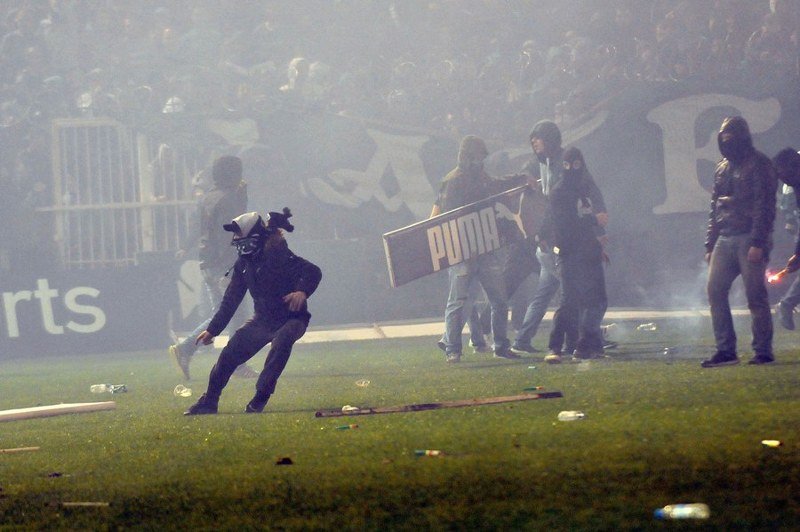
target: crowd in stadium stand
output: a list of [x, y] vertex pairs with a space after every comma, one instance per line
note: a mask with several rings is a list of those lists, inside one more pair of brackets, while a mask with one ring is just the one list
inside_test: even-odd
[[52, 201], [50, 186], [50, 123], [53, 118], [108, 116], [157, 136], [164, 136], [199, 116], [233, 117], [265, 115], [277, 109], [338, 113], [459, 135], [476, 132], [500, 144], [524, 139], [531, 124], [541, 118], [553, 118], [565, 128], [579, 123], [606, 99], [631, 83], [680, 81], [698, 77], [722, 78], [747, 73], [797, 69], [798, 0], [380, 0], [375, 2], [298, 0], [290, 2], [170, 0], [5, 0], [0, 7], [0, 114], [0, 210], [3, 222]]

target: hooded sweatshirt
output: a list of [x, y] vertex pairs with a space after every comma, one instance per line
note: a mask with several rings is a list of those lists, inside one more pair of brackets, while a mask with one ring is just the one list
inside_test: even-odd
[[[715, 171], [705, 245], [706, 251], [711, 253], [719, 236], [750, 235], [750, 247], [757, 247], [768, 253], [772, 244], [771, 238], [776, 210], [777, 177], [770, 160], [763, 154], [754, 148], [751, 135], [746, 121], [741, 117], [730, 117], [723, 120], [718, 137], [718, 142], [723, 158], [718, 164]], [[724, 133], [732, 133], [732, 138], [726, 142], [721, 139]]]

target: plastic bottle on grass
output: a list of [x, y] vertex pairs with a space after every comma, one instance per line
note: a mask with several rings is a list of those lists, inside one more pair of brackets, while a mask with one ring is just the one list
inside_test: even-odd
[[557, 416], [559, 421], [570, 421], [579, 420], [585, 418], [585, 414], [580, 411], [561, 411]]
[[173, 389], [173, 394], [177, 397], [189, 397], [193, 394], [191, 389], [181, 384], [179, 384]]
[[701, 503], [690, 503], [688, 504], [676, 504], [668, 505], [662, 508], [656, 509], [654, 512], [655, 517], [661, 519], [707, 519], [710, 515], [710, 510], [707, 504]]
[[122, 384], [117, 385], [111, 384], [92, 384], [90, 388], [91, 393], [106, 393], [106, 392], [114, 394], [119, 393], [126, 393], [127, 389], [126, 385]]
[[434, 449], [423, 449], [419, 450], [415, 450], [414, 453], [417, 457], [423, 456], [436, 457], [442, 456], [445, 454], [443, 451]]

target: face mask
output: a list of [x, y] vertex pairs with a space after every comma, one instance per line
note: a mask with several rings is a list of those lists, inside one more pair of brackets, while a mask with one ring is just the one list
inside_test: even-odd
[[743, 160], [749, 152], [750, 145], [746, 139], [737, 137], [732, 137], [732, 138], [719, 142], [719, 149], [721, 154], [727, 159], [731, 161], [736, 162]]
[[565, 169], [563, 172], [563, 178], [572, 181], [576, 181], [580, 179], [581, 173], [581, 169], [576, 169]]
[[256, 255], [259, 250], [263, 248], [260, 235], [254, 235], [247, 237], [233, 240], [231, 244], [236, 247], [237, 253], [240, 257], [248, 258]]

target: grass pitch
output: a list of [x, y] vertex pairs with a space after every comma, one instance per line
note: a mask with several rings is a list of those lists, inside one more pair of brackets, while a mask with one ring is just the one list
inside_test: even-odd
[[[241, 413], [253, 390], [254, 380], [232, 380], [224, 392], [218, 416], [184, 417], [181, 412], [202, 393], [216, 353], [198, 353], [193, 363], [192, 398], [175, 397], [172, 390], [181, 381], [164, 352], [5, 360], [0, 368], [0, 410], [70, 401], [117, 400], [116, 411], [0, 423], [0, 448], [40, 446], [40, 451], [0, 455], [0, 529], [326, 529], [409, 530], [432, 529], [575, 530], [661, 529], [677, 525], [653, 519], [653, 509], [675, 502], [706, 502], [711, 508], [710, 520], [680, 523], [680, 528], [800, 529], [800, 370], [799, 336], [776, 328], [776, 365], [700, 369], [699, 361], [713, 352], [709, 321], [660, 321], [656, 332], [634, 331], [635, 323], [618, 323], [619, 346], [608, 361], [547, 366], [539, 356], [512, 362], [469, 353], [459, 365], [446, 365], [432, 338], [298, 345], [270, 403], [262, 416]], [[518, 394], [531, 385], [564, 392], [564, 398], [424, 412], [338, 418], [314, 418], [315, 410], [351, 405], [382, 406]], [[127, 394], [92, 395], [88, 386], [104, 382], [128, 385]], [[557, 422], [560, 410], [583, 410], [588, 417], [576, 422]], [[749, 320], [739, 320], [740, 347], [749, 342]], [[441, 449], [443, 457], [414, 457], [420, 449]], [[109, 506], [63, 506], [64, 502], [101, 502]], [[780, 448], [762, 446], [763, 439], [781, 440]], [[263, 363], [263, 353], [253, 360], [254, 367]], [[293, 465], [275, 465], [288, 456]], [[358, 429], [336, 429], [357, 422]]]

